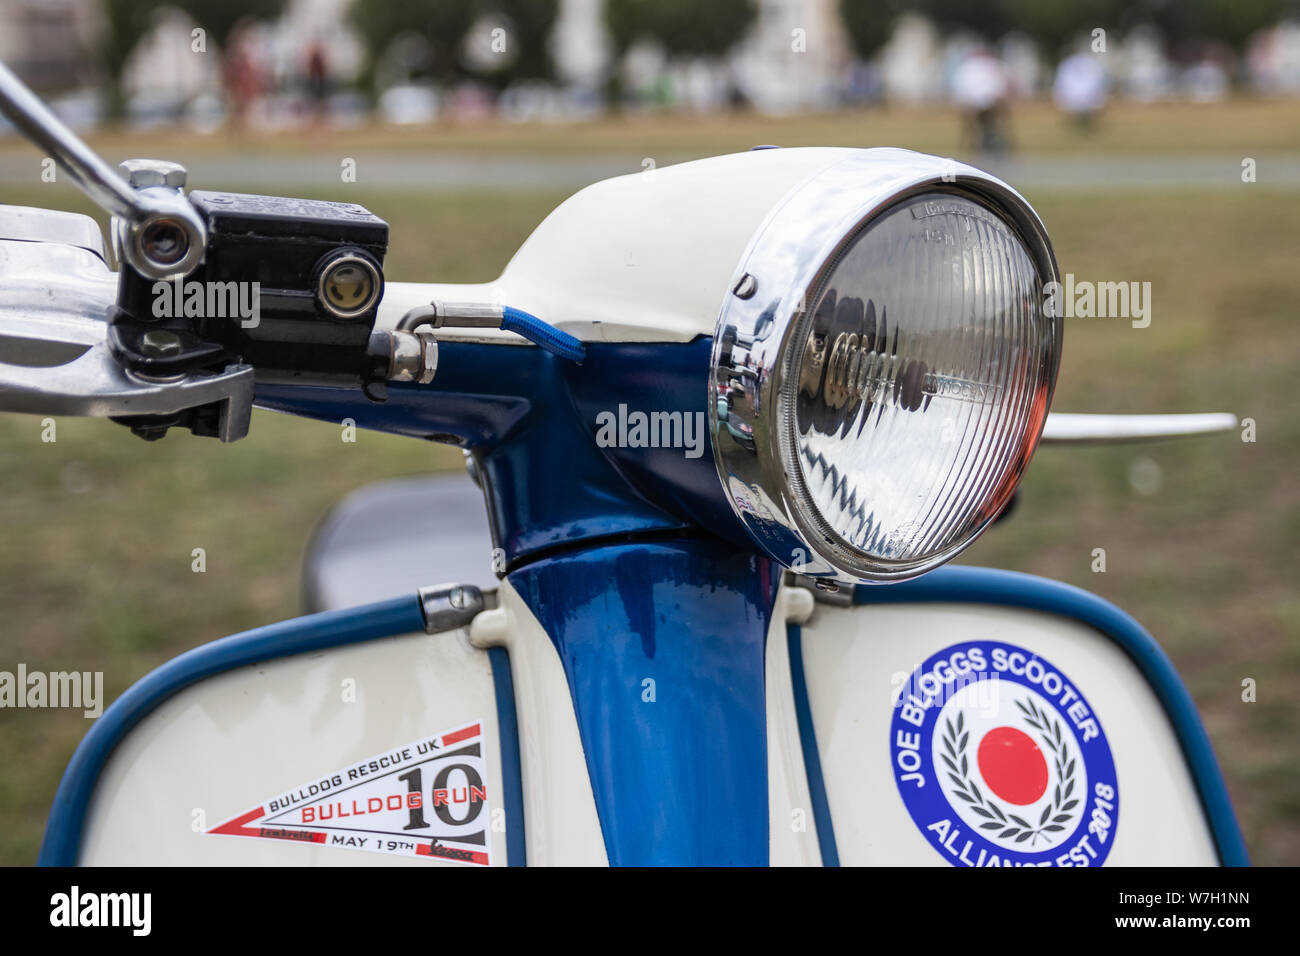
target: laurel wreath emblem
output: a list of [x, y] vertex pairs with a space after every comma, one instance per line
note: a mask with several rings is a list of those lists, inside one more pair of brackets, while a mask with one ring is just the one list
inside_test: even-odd
[[1045, 807], [1036, 825], [1005, 809], [991, 796], [985, 796], [969, 774], [969, 759], [966, 752], [971, 732], [964, 724], [964, 713], [959, 710], [955, 725], [951, 718], [945, 720], [945, 729], [942, 740], [945, 753], [940, 754], [955, 788], [956, 795], [968, 804], [972, 812], [988, 820], [978, 828], [988, 831], [998, 830], [998, 839], [1013, 839], [1018, 844], [1028, 842], [1032, 848], [1040, 838], [1051, 842], [1050, 834], [1064, 831], [1075, 816], [1074, 810], [1081, 800], [1073, 796], [1077, 763], [1062, 732], [1060, 722], [1043, 711], [1030, 699], [1014, 702], [1024, 715], [1025, 722], [1035, 729], [1043, 743], [1053, 754], [1058, 779], [1051, 803]]

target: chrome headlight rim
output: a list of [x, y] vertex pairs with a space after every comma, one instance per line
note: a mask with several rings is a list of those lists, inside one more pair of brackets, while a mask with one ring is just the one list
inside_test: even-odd
[[[1010, 228], [1033, 263], [1041, 284], [1059, 280], [1059, 270], [1044, 224], [1026, 200], [1012, 187], [983, 171], [956, 162], [904, 149], [864, 149], [825, 167], [791, 190], [771, 211], [754, 236], [733, 273], [719, 313], [711, 357], [708, 410], [715, 462], [727, 501], [754, 541], [772, 558], [806, 576], [846, 582], [890, 582], [915, 577], [950, 560], [976, 540], [1001, 509], [996, 509], [970, 534], [939, 553], [904, 561], [868, 556], [838, 543], [808, 517], [818, 513], [798, 500], [803, 478], [790, 452], [795, 424], [788, 381], [797, 381], [802, 350], [790, 347], [843, 253], [876, 222], [900, 204], [926, 193], [945, 193], [978, 203]], [[1060, 360], [1063, 328], [1060, 316], [1041, 315], [1049, 325], [1039, 356], [1039, 372], [1047, 384], [1046, 406], [1050, 406]], [[1009, 500], [1040, 437], [1047, 407], [1023, 437], [1017, 458], [1001, 487]]]

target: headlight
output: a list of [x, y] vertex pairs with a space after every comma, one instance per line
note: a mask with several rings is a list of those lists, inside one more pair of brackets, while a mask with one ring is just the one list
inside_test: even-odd
[[710, 411], [716, 461], [730, 505], [758, 544], [779, 562], [812, 576], [885, 582], [915, 576], [952, 558], [975, 539], [1008, 502], [1041, 435], [1060, 360], [1061, 322], [1044, 312], [1044, 285], [1058, 276], [1045, 228], [1023, 198], [1003, 183], [970, 167], [898, 150], [866, 150], [829, 167], [797, 187], [770, 215], [743, 256], [722, 309], [714, 340]]

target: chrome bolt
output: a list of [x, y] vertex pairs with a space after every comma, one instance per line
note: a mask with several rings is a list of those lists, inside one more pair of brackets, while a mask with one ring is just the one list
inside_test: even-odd
[[434, 380], [438, 363], [438, 345], [431, 333], [395, 331], [389, 334], [390, 357], [388, 377], [390, 381], [428, 384]]
[[187, 175], [186, 169], [179, 164], [163, 160], [145, 159], [130, 159], [119, 164], [119, 171], [127, 180], [130, 186], [135, 189], [163, 186], [179, 190], [185, 188]]
[[428, 384], [432, 382], [436, 374], [438, 363], [438, 343], [430, 333], [417, 333], [422, 342], [422, 353], [421, 374], [418, 380], [421, 384]]

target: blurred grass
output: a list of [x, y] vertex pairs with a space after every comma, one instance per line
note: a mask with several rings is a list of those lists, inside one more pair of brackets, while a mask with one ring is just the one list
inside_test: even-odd
[[[1053, 408], [1060, 411], [1145, 412], [1229, 411], [1257, 422], [1257, 442], [1245, 444], [1238, 433], [1190, 440], [1108, 447], [1040, 449], [1020, 489], [1018, 511], [974, 545], [962, 561], [1043, 574], [1092, 590], [1134, 614], [1167, 650], [1192, 692], [1216, 747], [1255, 863], [1300, 864], [1300, 708], [1293, 690], [1300, 678], [1300, 602], [1295, 559], [1300, 533], [1300, 483], [1296, 473], [1300, 436], [1300, 404], [1293, 398], [1300, 348], [1294, 305], [1294, 267], [1300, 247], [1294, 215], [1296, 193], [1256, 191], [1244, 185], [1240, 191], [1171, 193], [1142, 198], [1096, 195], [1030, 195], [1054, 238], [1062, 269], [1081, 279], [1151, 281], [1151, 327], [1135, 330], [1126, 319], [1067, 319], [1064, 358]], [[1130, 478], [1139, 461], [1160, 476], [1157, 489]], [[1241, 701], [1244, 678], [1257, 681], [1257, 703]], [[1095, 548], [1106, 549], [1106, 573], [1091, 572]]]
[[[747, 149], [756, 144], [869, 146], [890, 145], [955, 156], [962, 152], [959, 115], [952, 107], [927, 105], [918, 107], [896, 106], [772, 117], [746, 111], [702, 114], [676, 113], [622, 114], [587, 122], [513, 123], [494, 120], [440, 122], [419, 126], [393, 126], [377, 123], [327, 134], [311, 130], [248, 130], [236, 137], [220, 131], [202, 136], [183, 128], [145, 132], [107, 130], [88, 137], [91, 144], [108, 156], [143, 155], [142, 142], [150, 143], [154, 154], [183, 157], [199, 149], [208, 154], [235, 151], [246, 154], [313, 152], [323, 143], [347, 139], [366, 152], [396, 151], [572, 155], [608, 153], [650, 156], [706, 155]], [[1219, 153], [1244, 149], [1243, 155], [1300, 149], [1300, 101], [1238, 97], [1215, 103], [1122, 101], [1109, 105], [1094, 135], [1084, 138], [1068, 126], [1050, 101], [1034, 100], [1016, 103], [1010, 113], [1009, 135], [1018, 153], [1051, 155], [1081, 152], [1134, 155], [1148, 153]], [[15, 137], [0, 141], [0, 150], [28, 148]]]
[[[992, 529], [964, 560], [1037, 573], [1089, 588], [1132, 612], [1165, 646], [1189, 685], [1216, 745], [1255, 861], [1300, 864], [1300, 704], [1291, 690], [1300, 678], [1300, 592], [1296, 585], [1295, 545], [1300, 536], [1300, 485], [1295, 474], [1300, 438], [1300, 405], [1293, 398], [1300, 334], [1294, 315], [1297, 194], [1244, 185], [1238, 190], [1112, 196], [1088, 193], [1030, 195], [1055, 238], [1062, 269], [1082, 279], [1151, 281], [1154, 319], [1143, 331], [1122, 320], [1067, 319], [1065, 358], [1054, 408], [1078, 411], [1231, 411], [1258, 421], [1258, 442], [1246, 445], [1233, 436], [1116, 448], [1043, 449], [1028, 472], [1014, 518]], [[103, 670], [108, 702], [151, 667], [200, 642], [297, 613], [299, 562], [313, 526], [338, 497], [369, 480], [459, 465], [459, 452], [364, 431], [341, 455], [338, 426], [256, 413], [250, 438], [229, 447], [179, 434], [149, 445], [110, 423], [60, 418], [57, 443], [42, 443], [38, 417], [0, 416], [0, 668]], [[479, 281], [491, 278], [562, 194], [369, 194], [350, 186], [347, 198], [365, 203], [392, 224], [392, 278]], [[0, 711], [0, 864], [33, 861], [54, 787], [88, 722], [71, 712]], [[0, 189], [0, 200], [85, 209], [61, 191]], [[1155, 494], [1138, 494], [1129, 473], [1140, 458], [1154, 463], [1162, 480]], [[1241, 680], [1258, 681], [1258, 703], [1241, 702]], [[1092, 550], [1106, 548], [1108, 572], [1091, 574]], [[206, 549], [207, 573], [190, 571], [194, 547]]]

